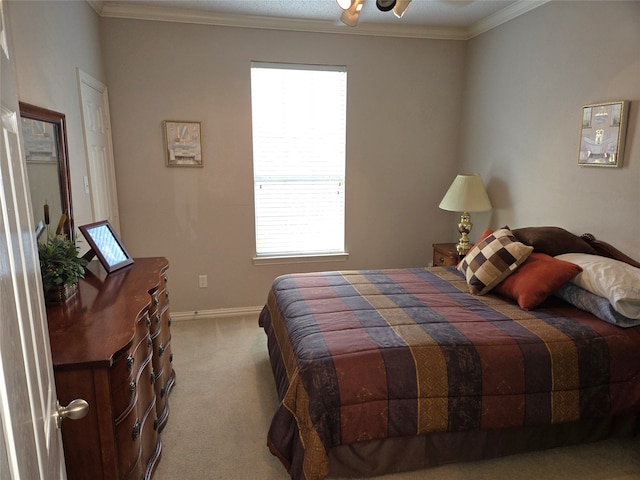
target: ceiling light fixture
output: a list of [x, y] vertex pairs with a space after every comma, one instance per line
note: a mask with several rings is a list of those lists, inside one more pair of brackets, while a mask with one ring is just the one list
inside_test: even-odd
[[[340, 20], [346, 25], [354, 27], [358, 24], [359, 18], [359, 14], [364, 4], [364, 0], [336, 0], [338, 4], [343, 11]], [[397, 18], [401, 18], [411, 2], [411, 0], [376, 0], [376, 5], [379, 10], [385, 12], [392, 10]]]
[[395, 2], [395, 6], [393, 7], [393, 11], [396, 16], [396, 17], [401, 18], [404, 14], [406, 10], [411, 2], [411, 0], [397, 0], [397, 2]]
[[385, 12], [392, 10], [394, 8], [396, 4], [396, 0], [376, 0], [376, 5], [379, 10]]
[[[343, 23], [349, 26], [354, 27], [356, 26], [359, 20], [359, 14], [364, 4], [364, 0], [352, 0], [350, 6], [346, 9], [344, 9], [340, 19]], [[338, 0], [339, 5], [342, 7], [344, 0]]]

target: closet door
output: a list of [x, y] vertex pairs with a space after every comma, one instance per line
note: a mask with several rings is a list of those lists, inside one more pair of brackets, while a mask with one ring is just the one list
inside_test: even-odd
[[93, 213], [93, 222], [108, 220], [119, 235], [120, 231], [115, 172], [113, 153], [108, 100], [107, 87], [97, 80], [78, 69], [78, 77], [82, 107], [83, 127], [89, 177], [84, 187], [89, 186]]

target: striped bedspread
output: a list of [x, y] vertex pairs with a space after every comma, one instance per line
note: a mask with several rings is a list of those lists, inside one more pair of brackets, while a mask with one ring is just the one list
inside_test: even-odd
[[620, 329], [558, 300], [551, 300], [533, 312], [522, 311], [515, 303], [494, 295], [469, 296], [464, 278], [452, 267], [389, 270], [337, 272], [286, 275], [275, 280], [259, 322], [266, 330], [280, 401], [267, 438], [271, 450], [287, 466], [293, 479], [322, 480], [328, 472], [327, 448], [372, 439], [426, 434], [433, 432], [491, 429], [565, 422], [625, 413], [640, 410], [640, 328]]

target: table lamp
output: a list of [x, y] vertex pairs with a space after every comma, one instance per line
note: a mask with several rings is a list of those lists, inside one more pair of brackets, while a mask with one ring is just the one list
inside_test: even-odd
[[454, 180], [440, 203], [439, 208], [449, 211], [462, 212], [460, 222], [457, 227], [461, 237], [456, 247], [457, 252], [461, 256], [465, 255], [470, 248], [470, 244], [468, 235], [472, 228], [469, 212], [478, 212], [491, 210], [492, 206], [488, 196], [481, 177], [477, 174], [459, 174]]

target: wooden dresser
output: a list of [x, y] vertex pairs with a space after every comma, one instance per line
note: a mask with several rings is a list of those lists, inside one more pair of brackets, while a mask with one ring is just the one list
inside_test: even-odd
[[131, 265], [108, 275], [96, 261], [90, 263], [76, 295], [63, 304], [48, 306], [47, 313], [56, 387], [60, 404], [65, 405], [77, 398], [84, 398], [89, 404], [89, 412], [83, 419], [62, 422], [62, 433], [68, 479], [142, 480], [151, 478], [160, 458], [161, 448], [160, 432], [167, 422], [169, 409], [168, 395], [176, 379], [172, 364], [169, 303], [167, 285], [168, 261], [163, 258], [139, 258]]

